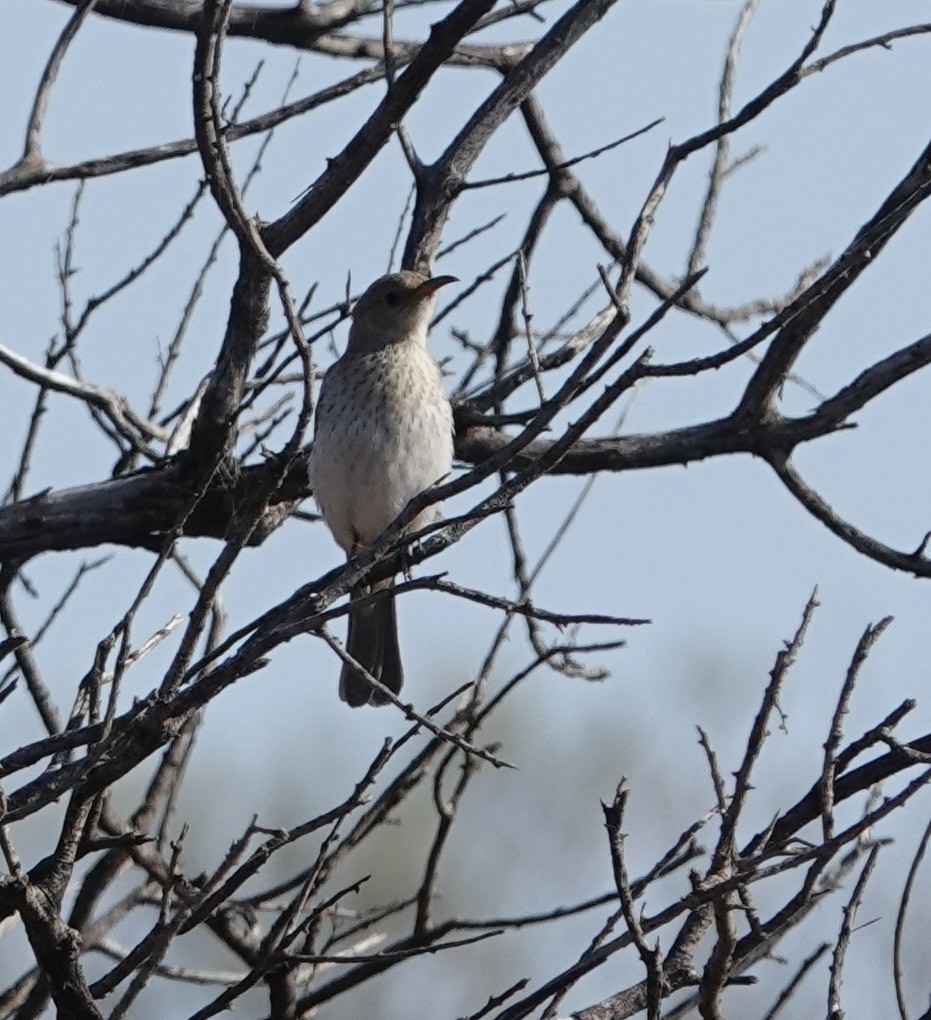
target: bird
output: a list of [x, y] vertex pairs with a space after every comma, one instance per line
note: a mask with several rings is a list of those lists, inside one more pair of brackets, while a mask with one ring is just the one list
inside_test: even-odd
[[[455, 276], [429, 276], [409, 269], [381, 277], [369, 286], [355, 304], [345, 352], [325, 373], [316, 407], [314, 435], [309, 462], [309, 477], [316, 502], [334, 539], [349, 559], [373, 543], [412, 499], [450, 474], [453, 457], [453, 412], [443, 384], [440, 367], [427, 350], [427, 335], [438, 289], [456, 281]], [[370, 585], [357, 586], [350, 594], [346, 651], [371, 675], [397, 696], [404, 681], [398, 640], [393, 577]], [[340, 673], [339, 697], [353, 707], [385, 704], [390, 700], [346, 661]], [[424, 509], [405, 528], [410, 534], [439, 517], [437, 506]]]

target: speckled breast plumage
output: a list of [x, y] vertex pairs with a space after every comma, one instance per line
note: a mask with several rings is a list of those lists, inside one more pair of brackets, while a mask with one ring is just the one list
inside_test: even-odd
[[[378, 350], [340, 359], [328, 373], [319, 395], [311, 467], [311, 479], [317, 503], [337, 541], [346, 552], [372, 543], [414, 496], [441, 480], [451, 469], [453, 450], [452, 410], [442, 384], [439, 367], [421, 343], [413, 341], [391, 344]], [[413, 531], [435, 518], [437, 508], [429, 508], [410, 526]]]

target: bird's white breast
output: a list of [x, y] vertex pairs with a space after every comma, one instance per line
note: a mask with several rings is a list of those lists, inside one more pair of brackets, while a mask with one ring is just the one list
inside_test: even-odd
[[[311, 463], [311, 480], [317, 502], [337, 542], [348, 553], [358, 546], [371, 544], [413, 497], [441, 480], [451, 470], [453, 451], [452, 413], [436, 363], [419, 342], [392, 344], [379, 350], [340, 359], [327, 374], [319, 398]], [[428, 508], [410, 527], [414, 531], [436, 516], [436, 508]]]

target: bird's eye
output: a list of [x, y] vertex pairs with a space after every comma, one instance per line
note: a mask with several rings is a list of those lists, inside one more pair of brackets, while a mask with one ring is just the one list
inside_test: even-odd
[[400, 294], [396, 291], [389, 291], [385, 297], [386, 304], [393, 307], [398, 305], [400, 298]]

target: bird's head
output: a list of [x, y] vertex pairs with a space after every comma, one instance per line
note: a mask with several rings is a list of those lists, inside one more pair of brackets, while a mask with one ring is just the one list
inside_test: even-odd
[[372, 283], [359, 299], [352, 312], [353, 323], [349, 342], [361, 343], [367, 347], [378, 347], [412, 338], [424, 341], [434, 305], [436, 291], [441, 287], [457, 280], [451, 276], [428, 277], [418, 272], [406, 270], [383, 277]]

